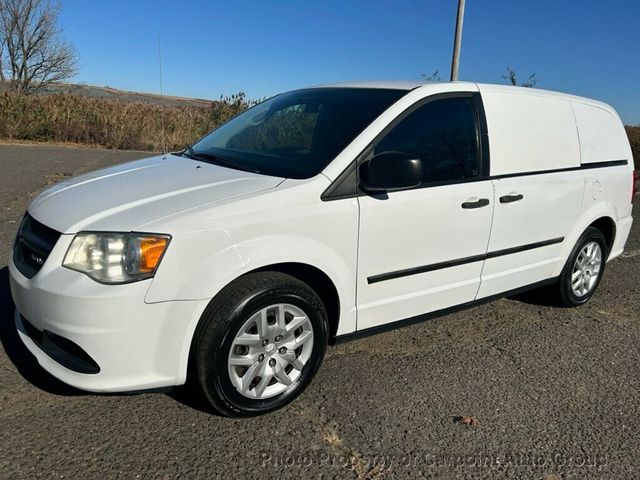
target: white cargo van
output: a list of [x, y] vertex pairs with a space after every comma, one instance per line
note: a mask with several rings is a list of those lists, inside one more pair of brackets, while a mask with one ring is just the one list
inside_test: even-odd
[[397, 327], [545, 284], [560, 305], [577, 306], [587, 301], [597, 288], [607, 262], [621, 254], [632, 224], [633, 166], [631, 150], [620, 119], [612, 107], [593, 100], [539, 90], [468, 83], [427, 84], [393, 83], [360, 83], [311, 88], [278, 95], [239, 115], [183, 151], [128, 163], [61, 182], [33, 199], [19, 229], [9, 269], [20, 337], [45, 369], [65, 383], [90, 391], [126, 391], [185, 384], [189, 376], [216, 410], [228, 415], [256, 415], [285, 405], [301, 392], [318, 369], [327, 345]]

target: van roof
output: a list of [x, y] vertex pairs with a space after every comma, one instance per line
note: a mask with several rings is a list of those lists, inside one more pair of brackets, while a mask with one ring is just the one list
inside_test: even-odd
[[[383, 89], [410, 90], [420, 87], [426, 84], [425, 82], [413, 81], [406, 81], [396, 80], [394, 81], [365, 81], [343, 82], [317, 85], [311, 88], [360, 88]], [[443, 81], [438, 83], [444, 83]]]
[[382, 89], [411, 90], [423, 87], [437, 87], [438, 85], [454, 83], [463, 88], [466, 86], [477, 86], [482, 91], [498, 93], [503, 93], [531, 95], [547, 97], [562, 97], [570, 100], [588, 104], [612, 111], [612, 107], [605, 103], [592, 99], [559, 92], [534, 88], [530, 88], [507, 85], [487, 84], [468, 82], [438, 82], [404, 81], [355, 81], [318, 85], [311, 88], [363, 88]]
[[557, 98], [562, 98], [576, 102], [583, 103], [602, 108], [608, 111], [614, 111], [611, 106], [603, 102], [588, 98], [560, 92], [541, 89], [506, 85], [484, 84], [476, 84], [479, 88], [481, 92], [485, 92], [519, 94], [534, 96]]

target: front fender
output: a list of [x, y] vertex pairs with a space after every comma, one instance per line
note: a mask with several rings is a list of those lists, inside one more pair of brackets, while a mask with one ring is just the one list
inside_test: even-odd
[[[177, 265], [171, 265], [166, 271], [168, 275], [157, 275], [146, 295], [145, 302], [150, 303], [174, 300], [202, 299], [207, 300], [213, 297], [232, 281], [244, 274], [257, 269], [280, 263], [297, 262], [313, 266], [321, 270], [331, 279], [339, 293], [340, 305], [340, 315], [337, 334], [351, 333], [356, 330], [355, 281], [355, 264], [350, 265], [349, 261], [323, 243], [307, 237], [285, 235], [271, 235], [256, 238], [241, 244], [231, 245], [218, 251], [215, 255], [207, 258], [198, 266], [176, 270]], [[185, 252], [191, 253], [185, 258], [198, 258], [194, 253], [210, 245], [211, 240], [208, 235], [196, 234], [189, 241], [175, 242], [182, 245], [172, 258], [184, 257]], [[182, 355], [184, 359], [180, 374], [186, 378], [186, 369], [191, 342], [200, 319], [197, 314], [186, 327], [182, 341]]]
[[[182, 300], [204, 300], [212, 298], [229, 283], [246, 273], [280, 263], [300, 263], [312, 266], [324, 272], [331, 280], [339, 293], [341, 312], [339, 326], [339, 333], [354, 331], [356, 326], [355, 303], [355, 248], [352, 256], [347, 256], [315, 238], [299, 235], [279, 235], [275, 234], [256, 237], [242, 243], [231, 243], [227, 231], [221, 230], [217, 232], [195, 232], [172, 240], [172, 253], [165, 258], [145, 298], [146, 303]], [[216, 252], [200, 256], [196, 252]]]
[[341, 255], [321, 242], [307, 237], [287, 235], [274, 235], [257, 237], [242, 243], [229, 245], [219, 249], [216, 253], [205, 258], [198, 258], [197, 252], [211, 251], [211, 244], [205, 235], [196, 234], [193, 238], [183, 241], [182, 248], [175, 246], [184, 252], [172, 252], [175, 259], [182, 258], [181, 263], [190, 257], [198, 259], [197, 265], [193, 265], [187, 269], [178, 265], [163, 264], [163, 269], [172, 272], [171, 277], [157, 276], [148, 292], [146, 300], [149, 303], [171, 300], [199, 300], [211, 298], [226, 285], [236, 278], [253, 270], [273, 264], [295, 262], [307, 264], [316, 267], [328, 275], [337, 286], [350, 281], [355, 284], [355, 272]]

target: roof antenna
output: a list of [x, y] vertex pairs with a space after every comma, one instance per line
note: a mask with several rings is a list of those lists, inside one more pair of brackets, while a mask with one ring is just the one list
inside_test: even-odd
[[[161, 128], [162, 132], [162, 144], [161, 146], [163, 155], [166, 155], [167, 152], [166, 143], [165, 124], [164, 119], [164, 105], [161, 101], [160, 105]], [[158, 51], [159, 71], [160, 91], [160, 95], [162, 101], [163, 98], [163, 87], [162, 66], [162, 62], [161, 47], [160, 36], [158, 36]]]

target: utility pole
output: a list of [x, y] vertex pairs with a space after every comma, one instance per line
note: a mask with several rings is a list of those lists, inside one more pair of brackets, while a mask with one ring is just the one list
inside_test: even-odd
[[458, 0], [457, 18], [456, 23], [454, 42], [453, 54], [451, 70], [451, 74], [450, 81], [458, 81], [459, 62], [463, 23], [464, 18], [465, 0]]

